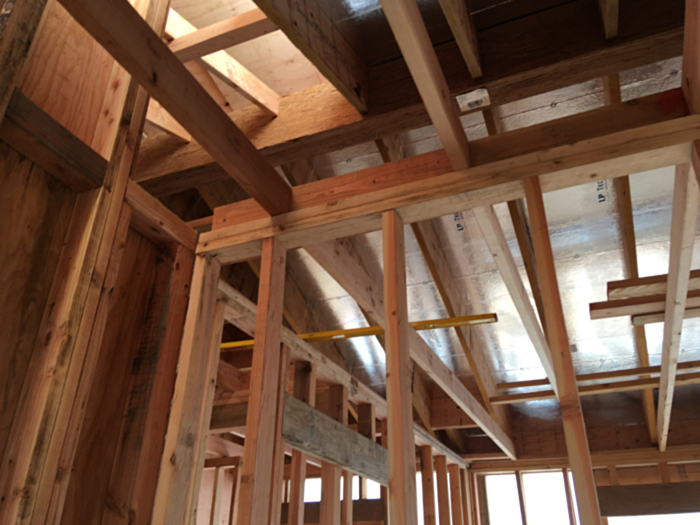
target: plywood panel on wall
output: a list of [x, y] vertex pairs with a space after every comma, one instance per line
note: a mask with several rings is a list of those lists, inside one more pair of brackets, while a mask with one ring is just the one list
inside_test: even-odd
[[0, 317], [2, 324], [0, 343], [0, 455], [3, 454], [28, 365], [54, 275], [76, 196], [63, 184], [4, 143], [0, 142], [0, 267], [0, 289], [2, 293], [0, 304]]
[[116, 286], [113, 291], [102, 345], [86, 412], [62, 518], [62, 524], [91, 523], [100, 523], [123, 417], [130, 417], [125, 411], [131, 368], [146, 320], [145, 310], [148, 306], [156, 270], [158, 252], [155, 246], [133, 230], [129, 230]]
[[108, 53], [74, 20], [56, 0], [49, 0], [45, 19], [28, 57], [24, 76], [20, 88], [31, 100], [84, 142], [91, 145], [114, 62]]

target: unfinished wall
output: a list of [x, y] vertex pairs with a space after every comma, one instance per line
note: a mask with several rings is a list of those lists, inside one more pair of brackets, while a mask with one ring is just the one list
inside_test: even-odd
[[0, 340], [0, 454], [4, 452], [11, 426], [54, 276], [75, 201], [75, 194], [56, 179], [4, 143], [0, 143], [0, 243], [0, 288], [3, 292], [3, 299], [0, 303], [0, 315], [3, 323]]
[[134, 231], [130, 229], [121, 263], [117, 283], [113, 290], [107, 322], [91, 392], [89, 397], [62, 520], [64, 524], [100, 522], [121, 425], [125, 410], [130, 373], [143, 329], [146, 311], [153, 288], [158, 252], [154, 245]]

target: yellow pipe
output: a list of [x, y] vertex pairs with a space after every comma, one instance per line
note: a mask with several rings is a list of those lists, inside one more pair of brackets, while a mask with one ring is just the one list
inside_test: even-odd
[[[410, 323], [413, 328], [419, 331], [424, 330], [447, 328], [491, 323], [498, 322], [497, 314], [481, 314], [475, 315], [431, 320], [421, 321]], [[299, 334], [298, 337], [308, 342], [315, 342], [371, 336], [376, 336], [384, 333], [384, 329], [379, 326], [372, 326], [370, 327]], [[222, 351], [231, 351], [248, 349], [252, 349], [254, 344], [254, 340], [246, 340], [236, 342], [224, 343], [220, 346]]]

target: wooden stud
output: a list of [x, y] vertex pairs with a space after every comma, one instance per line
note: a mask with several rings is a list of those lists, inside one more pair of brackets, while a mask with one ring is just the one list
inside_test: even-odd
[[272, 215], [287, 211], [291, 196], [290, 187], [263, 157], [240, 130], [206, 92], [126, 0], [110, 1], [61, 0], [62, 4], [76, 20], [88, 30], [142, 86], [160, 102], [165, 109], [189, 131], [192, 135], [253, 198], [257, 198], [263, 207]]
[[219, 525], [223, 494], [224, 477], [226, 472], [224, 468], [215, 468], [215, 478], [213, 492], [212, 503], [209, 521], [210, 525]]
[[229, 521], [228, 525], [236, 525], [238, 522], [238, 516], [240, 505], [241, 474], [242, 470], [240, 464], [234, 468], [234, 473], [233, 475], [234, 481], [232, 489], [231, 504], [229, 515]]
[[[295, 449], [292, 454], [291, 470], [292, 474], [290, 479], [291, 487], [289, 501], [287, 525], [304, 525], [304, 492], [306, 475], [307, 455]], [[316, 369], [311, 363], [298, 361], [295, 365], [294, 380], [294, 396], [313, 407], [316, 403]]]
[[485, 477], [475, 475], [475, 483], [477, 507], [478, 507], [477, 511], [478, 521], [479, 525], [489, 525], [490, 521], [488, 507], [488, 500], [486, 490]]
[[415, 485], [416, 471], [412, 412], [410, 390], [412, 364], [408, 353], [409, 335], [406, 278], [404, 229], [402, 220], [393, 210], [383, 213], [384, 304], [385, 308], [387, 357], [386, 362], [387, 397], [389, 436], [389, 503], [391, 519], [396, 523], [408, 525], [417, 525], [417, 509], [415, 499], [416, 489]]
[[209, 258], [199, 256], [195, 262], [188, 310], [183, 333], [176, 380], [159, 474], [153, 510], [152, 523], [161, 524], [176, 522], [189, 524], [195, 516], [204, 461], [215, 386], [216, 370], [219, 360], [218, 346], [221, 341], [225, 305], [216, 301], [220, 265]]
[[[340, 485], [341, 469], [334, 465], [324, 461], [321, 468], [322, 494], [319, 523], [321, 525], [341, 525], [341, 502]], [[348, 409], [347, 389], [340, 385], [332, 385], [324, 399], [325, 413], [333, 419], [347, 425]]]
[[451, 464], [448, 468], [450, 487], [450, 503], [452, 518], [452, 525], [464, 525], [463, 519], [462, 494], [461, 477], [459, 465]]
[[[369, 439], [374, 440], [376, 439], [377, 432], [376, 419], [376, 410], [373, 404], [361, 403], [358, 406], [358, 433]], [[360, 499], [367, 499], [367, 479], [361, 476], [359, 489], [360, 495]]]
[[428, 446], [420, 446], [421, 468], [422, 490], [424, 517], [424, 525], [436, 525], [435, 495], [434, 476], [434, 468], [432, 451], [432, 447]]
[[464, 525], [473, 525], [472, 518], [472, 504], [470, 495], [471, 491], [470, 486], [470, 476], [467, 468], [460, 469], [461, 481], [460, 488], [461, 486], [461, 495], [463, 514], [463, 521]]
[[449, 495], [448, 474], [446, 460], [445, 456], [437, 456], [435, 459], [435, 473], [437, 480], [438, 512], [440, 525], [451, 525], [450, 502]]
[[282, 325], [282, 317], [286, 255], [286, 251], [275, 238], [265, 239], [264, 244], [258, 297], [260, 313], [256, 318], [255, 331], [255, 345], [252, 364], [250, 405], [252, 409], [247, 416], [246, 433], [241, 479], [240, 501], [238, 525], [249, 525], [261, 523], [269, 519], [270, 508], [276, 421], [274, 416], [277, 412], [280, 357], [280, 332]]
[[280, 353], [276, 406], [274, 437], [274, 445], [272, 461], [272, 468], [270, 492], [270, 510], [268, 522], [272, 525], [280, 525], [281, 521], [282, 492], [285, 485], [283, 477], [284, 471], [285, 448], [286, 444], [283, 435], [283, 424], [285, 404], [284, 400], [289, 383], [290, 361], [290, 348], [282, 343]]
[[539, 178], [533, 177], [524, 181], [525, 191], [537, 263], [538, 276], [542, 287], [543, 301], [549, 342], [554, 350], [551, 352], [555, 383], [560, 404], [569, 459], [574, 477], [579, 513], [582, 525], [600, 524], [600, 515], [598, 507], [596, 488], [581, 406], [577, 388], [558, 284], [546, 215]]
[[576, 525], [576, 518], [574, 506], [575, 505], [574, 498], [572, 492], [567, 469], [563, 467], [562, 471], [563, 479], [567, 503], [567, 508], [569, 521], [569, 525]]
[[518, 496], [519, 505], [522, 525], [527, 525], [527, 519], [524, 494], [522, 474], [520, 472], [516, 472], [515, 474]]

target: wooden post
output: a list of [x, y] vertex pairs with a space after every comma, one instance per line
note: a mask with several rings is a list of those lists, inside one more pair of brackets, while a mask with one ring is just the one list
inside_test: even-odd
[[212, 504], [209, 521], [210, 525], [219, 525], [221, 508], [221, 502], [223, 494], [223, 489], [225, 469], [218, 466], [215, 470], [215, 479], [212, 498]]
[[[341, 521], [341, 509], [340, 486], [341, 468], [324, 461], [321, 468], [322, 492], [319, 521], [319, 525], [339, 525]], [[347, 387], [340, 385], [331, 385], [328, 392], [323, 400], [322, 411], [330, 417], [346, 425], [348, 420], [348, 397]]]
[[238, 525], [256, 525], [268, 521], [270, 510], [276, 423], [280, 356], [280, 336], [282, 323], [286, 254], [284, 247], [274, 238], [264, 239], [261, 267], [251, 378], [251, 390], [247, 420], [241, 479], [240, 501]]
[[527, 525], [527, 519], [526, 512], [524, 495], [522, 474], [519, 470], [515, 472], [520, 512], [522, 523], [522, 525]]
[[447, 464], [445, 456], [437, 456], [435, 459], [435, 470], [437, 481], [438, 508], [439, 520], [440, 525], [451, 525], [449, 491]]
[[387, 407], [389, 431], [389, 505], [391, 518], [395, 523], [403, 525], [417, 525], [416, 489], [415, 484], [416, 469], [411, 398], [411, 372], [412, 364], [409, 354], [408, 312], [407, 303], [404, 234], [403, 222], [394, 210], [383, 212], [384, 301], [385, 306]]
[[478, 521], [479, 525], [489, 525], [490, 523], [488, 508], [488, 501], [486, 488], [485, 477], [475, 475], [476, 481], [475, 485], [476, 491], [476, 498], [478, 505]]
[[464, 525], [473, 525], [472, 520], [472, 514], [470, 492], [470, 477], [467, 469], [461, 469], [460, 474], [462, 478], [461, 485], [461, 493], [463, 513], [463, 521]]
[[452, 525], [463, 525], [462, 491], [461, 482], [461, 477], [459, 465], [451, 464], [448, 466], [450, 485], [450, 494], [452, 518]]
[[153, 524], [180, 523], [192, 523], [195, 515], [206, 450], [206, 446], [214, 392], [225, 305], [216, 301], [220, 264], [207, 256], [197, 256], [193, 275], [190, 300], [184, 327], [176, 380], [159, 474], [152, 519]]
[[241, 471], [242, 471], [240, 464], [234, 468], [233, 477], [234, 479], [232, 489], [231, 504], [228, 525], [236, 525], [240, 506]]
[[[293, 450], [291, 468], [291, 486], [287, 525], [304, 525], [304, 490], [306, 475], [307, 455], [297, 450]], [[309, 362], [296, 362], [294, 374], [294, 396], [312, 406], [316, 405], [316, 368]]]
[[282, 343], [280, 355], [278, 387], [276, 413], [276, 424], [274, 432], [275, 439], [273, 457], [273, 467], [271, 485], [270, 489], [271, 493], [270, 513], [269, 522], [272, 525], [280, 525], [281, 520], [282, 491], [284, 483], [284, 469], [285, 441], [282, 435], [282, 430], [284, 406], [284, 398], [289, 382], [289, 367], [290, 348]]
[[422, 490], [424, 517], [424, 525], [436, 525], [435, 498], [434, 475], [434, 468], [432, 451], [432, 447], [428, 445], [420, 447], [421, 459], [421, 470]]
[[[374, 441], [376, 438], [376, 410], [374, 405], [367, 403], [360, 403], [358, 406], [358, 433]], [[367, 479], [361, 476], [360, 481], [360, 499], [367, 499]]]
[[562, 469], [563, 478], [567, 501], [567, 505], [569, 520], [570, 525], [576, 525], [576, 521], [574, 505], [574, 501], [569, 480], [568, 472], [566, 468]]
[[575, 483], [577, 501], [582, 525], [600, 525], [600, 519], [596, 487], [585, 427], [571, 355], [570, 345], [566, 327], [557, 278], [540, 182], [537, 175], [523, 180], [537, 262], [537, 272], [543, 295], [543, 302], [556, 386], [560, 405], [569, 460]]

